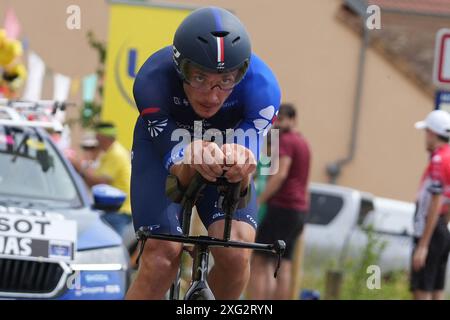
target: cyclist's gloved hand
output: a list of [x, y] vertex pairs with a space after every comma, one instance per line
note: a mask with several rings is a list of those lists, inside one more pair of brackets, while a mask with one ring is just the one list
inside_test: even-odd
[[224, 144], [222, 147], [222, 151], [225, 156], [225, 164], [228, 168], [227, 173], [226, 171], [225, 176], [229, 182], [233, 183], [241, 181], [248, 185], [250, 175], [256, 170], [256, 161], [252, 151], [238, 144]]
[[211, 142], [199, 140], [195, 140], [184, 148], [184, 156], [183, 163], [189, 165], [202, 175], [206, 180], [210, 181], [215, 182], [217, 177], [219, 177], [224, 173], [222, 168], [224, 161], [225, 157], [222, 151], [215, 142]]

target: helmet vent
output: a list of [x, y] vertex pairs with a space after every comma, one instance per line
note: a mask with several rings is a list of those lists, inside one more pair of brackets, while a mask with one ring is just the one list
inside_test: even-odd
[[224, 37], [228, 35], [230, 33], [226, 31], [217, 31], [215, 32], [211, 32], [212, 35], [216, 37]]
[[202, 37], [200, 35], [197, 39], [206, 44], [208, 44], [208, 41]]
[[232, 45], [234, 45], [239, 42], [241, 38], [239, 37], [235, 38], [232, 42]]

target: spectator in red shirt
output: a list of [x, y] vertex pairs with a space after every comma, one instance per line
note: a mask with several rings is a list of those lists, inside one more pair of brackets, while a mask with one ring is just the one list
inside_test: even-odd
[[450, 147], [448, 143], [450, 135], [450, 116], [446, 111], [440, 110], [430, 112], [425, 120], [416, 123], [416, 128], [426, 130], [426, 148], [430, 155], [430, 161], [423, 175], [417, 197], [416, 211], [414, 221], [414, 247], [412, 255], [412, 266], [410, 284], [415, 299], [433, 300], [442, 300], [444, 295], [446, 267], [450, 248], [450, 234], [447, 226], [448, 220], [446, 216], [448, 213], [450, 197]]
[[279, 109], [278, 117], [274, 124], [274, 128], [279, 129], [279, 155], [276, 160], [272, 155], [272, 161], [278, 161], [278, 171], [269, 177], [265, 189], [258, 198], [259, 205], [267, 203], [267, 212], [257, 231], [256, 241], [263, 243], [272, 243], [277, 240], [284, 240], [287, 244], [277, 279], [273, 277], [277, 261], [274, 255], [261, 252], [254, 252], [252, 257], [251, 274], [248, 293], [250, 299], [289, 299], [293, 251], [297, 238], [301, 235], [309, 205], [307, 196], [310, 161], [310, 152], [308, 144], [304, 137], [295, 130], [296, 124], [296, 115], [295, 108], [290, 104], [282, 104]]

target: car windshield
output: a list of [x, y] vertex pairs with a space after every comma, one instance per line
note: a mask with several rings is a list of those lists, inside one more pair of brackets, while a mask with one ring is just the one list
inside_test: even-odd
[[28, 202], [28, 206], [49, 206], [49, 204], [56, 208], [81, 206], [81, 201], [75, 185], [68, 171], [54, 147], [34, 129], [28, 128], [22, 129], [0, 126], [0, 203], [8, 201], [14, 203]]

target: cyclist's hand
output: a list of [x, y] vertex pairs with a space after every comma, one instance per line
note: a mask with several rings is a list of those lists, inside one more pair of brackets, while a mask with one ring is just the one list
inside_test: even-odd
[[249, 177], [256, 169], [256, 161], [252, 151], [248, 149], [243, 146], [236, 144], [225, 144], [222, 146], [222, 150], [225, 155], [225, 165], [228, 169], [225, 176], [229, 182], [233, 183], [241, 181], [248, 181]]
[[195, 140], [183, 149], [185, 153], [183, 163], [188, 165], [193, 168], [197, 171], [206, 179], [213, 182], [216, 181], [216, 178], [221, 176], [224, 173], [222, 168], [224, 161], [224, 155], [222, 151], [215, 142], [211, 142], [199, 140]]

